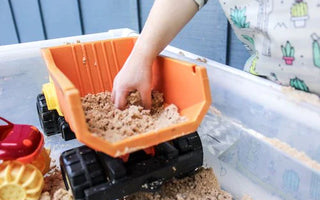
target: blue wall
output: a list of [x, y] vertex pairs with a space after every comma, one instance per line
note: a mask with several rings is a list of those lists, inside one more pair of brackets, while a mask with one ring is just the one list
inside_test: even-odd
[[[41, 40], [69, 36], [101, 32], [117, 28], [130, 28], [138, 32], [142, 29], [154, 0], [0, 0], [0, 21], [1, 25], [0, 34], [0, 45], [3, 45]], [[220, 6], [218, 1], [210, 0], [204, 8], [200, 10], [187, 26], [181, 31], [177, 37], [173, 40], [172, 45], [200, 55], [241, 69], [246, 59], [249, 55], [243, 46], [234, 35]]]

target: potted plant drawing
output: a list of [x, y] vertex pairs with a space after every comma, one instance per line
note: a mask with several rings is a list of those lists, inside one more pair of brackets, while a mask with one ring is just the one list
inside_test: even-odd
[[303, 90], [301, 91], [309, 92], [309, 88], [308, 87], [303, 80], [300, 79], [296, 77], [292, 79], [290, 79], [290, 86], [298, 90]]
[[290, 43], [291, 42], [287, 41], [285, 46], [281, 45], [281, 49], [283, 54], [283, 57], [282, 57], [287, 65], [292, 65], [295, 58], [294, 59], [294, 55], [295, 51], [294, 48]]
[[299, 28], [304, 27], [305, 27], [306, 21], [309, 18], [308, 13], [308, 6], [306, 2], [303, 2], [303, 0], [296, 0], [296, 1], [291, 8], [291, 19], [293, 22], [295, 27]]
[[231, 11], [230, 16], [231, 20], [235, 26], [241, 29], [248, 28], [249, 28], [250, 24], [251, 23], [246, 21], [247, 18], [245, 14], [246, 14], [246, 9], [245, 7], [241, 9], [242, 8], [235, 7], [233, 10], [231, 7]]
[[320, 68], [320, 37], [315, 33], [314, 32], [311, 36], [313, 40], [312, 49], [313, 47], [313, 56], [314, 64], [315, 66]]

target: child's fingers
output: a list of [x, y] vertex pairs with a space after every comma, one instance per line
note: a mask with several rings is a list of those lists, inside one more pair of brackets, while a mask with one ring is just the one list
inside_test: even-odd
[[139, 91], [141, 96], [142, 103], [145, 109], [151, 109], [151, 103], [152, 105], [151, 98], [151, 89], [144, 89]]
[[118, 90], [114, 92], [115, 106], [116, 107], [119, 109], [123, 110], [126, 107], [127, 103], [127, 97], [129, 93], [128, 90]]
[[115, 105], [115, 89], [113, 87], [111, 95], [111, 100]]

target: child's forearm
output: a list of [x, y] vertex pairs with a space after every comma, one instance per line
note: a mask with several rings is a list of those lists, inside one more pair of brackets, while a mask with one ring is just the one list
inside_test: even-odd
[[137, 56], [143, 59], [152, 60], [164, 49], [177, 34], [184, 26], [195, 14], [198, 10], [198, 5], [192, 0], [181, 0], [177, 1], [167, 0], [156, 0], [151, 10], [148, 18], [140, 36], [139, 37], [135, 46], [132, 53], [132, 56]]
[[152, 72], [151, 66], [154, 59], [196, 13], [199, 7], [194, 0], [179, 0], [175, 1], [171, 0], [156, 0], [151, 10], [146, 23], [141, 34], [138, 39], [129, 57], [120, 71], [115, 78], [112, 93], [112, 98], [117, 108], [122, 109], [126, 107], [126, 98], [131, 90], [138, 90], [141, 96], [143, 106], [148, 109], [151, 109]]

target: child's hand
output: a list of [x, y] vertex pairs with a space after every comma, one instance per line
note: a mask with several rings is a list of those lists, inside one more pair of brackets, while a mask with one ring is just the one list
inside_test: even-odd
[[138, 90], [141, 96], [142, 101], [143, 105], [146, 109], [151, 109], [151, 95], [152, 73], [152, 61], [153, 60], [149, 61], [138, 56], [130, 56], [126, 62], [123, 67], [117, 75], [114, 80], [112, 95], [112, 100], [117, 108], [122, 109], [126, 107], [127, 101], [127, 97], [130, 91]]
[[151, 107], [151, 95], [152, 73], [152, 62], [156, 57], [170, 42], [174, 37], [195, 14], [198, 10], [199, 6], [191, 0], [182, 0], [178, 3], [174, 3], [170, 0], [157, 0], [154, 4], [142, 31], [129, 57], [123, 67], [115, 78], [112, 93], [112, 99], [116, 107], [120, 109], [125, 108], [127, 102], [126, 98], [130, 91], [138, 90], [141, 96], [142, 102], [145, 108], [150, 109]]

